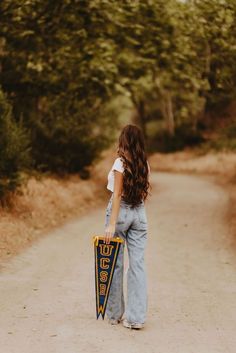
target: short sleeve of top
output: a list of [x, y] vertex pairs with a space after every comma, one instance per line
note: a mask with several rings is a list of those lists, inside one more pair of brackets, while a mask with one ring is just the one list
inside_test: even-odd
[[112, 170], [116, 170], [122, 173], [124, 172], [123, 162], [122, 162], [121, 158], [117, 158], [114, 163], [112, 167]]
[[113, 192], [114, 190], [114, 170], [118, 171], [122, 173], [124, 172], [123, 162], [122, 161], [120, 157], [118, 157], [114, 162], [110, 171], [108, 175], [108, 180], [107, 189]]

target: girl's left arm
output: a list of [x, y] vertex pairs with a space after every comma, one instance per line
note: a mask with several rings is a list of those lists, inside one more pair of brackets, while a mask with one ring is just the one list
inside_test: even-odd
[[123, 175], [121, 172], [114, 170], [114, 188], [112, 206], [112, 210], [109, 223], [106, 229], [105, 234], [105, 241], [108, 245], [110, 242], [110, 240], [113, 236], [115, 232], [116, 224], [119, 213], [120, 207], [120, 202], [122, 193], [123, 183]]

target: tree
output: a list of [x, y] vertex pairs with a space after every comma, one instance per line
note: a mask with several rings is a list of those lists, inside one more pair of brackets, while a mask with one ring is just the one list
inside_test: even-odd
[[1, 81], [3, 88], [8, 94], [12, 101], [14, 117], [18, 121], [21, 116], [24, 124], [31, 132], [32, 153], [35, 167], [46, 170], [75, 172], [81, 170], [89, 164], [110, 141], [112, 136], [112, 131], [111, 127], [115, 122], [110, 123], [105, 116], [106, 106], [113, 92], [116, 73], [117, 69], [113, 62], [113, 42], [108, 35], [112, 28], [112, 24], [109, 18], [109, 12], [113, 4], [106, 1], [80, 1], [72, 0], [52, 2], [45, 0], [12, 1], [4, 0], [0, 5], [0, 12], [2, 16], [2, 25], [0, 29], [0, 36], [3, 40]]

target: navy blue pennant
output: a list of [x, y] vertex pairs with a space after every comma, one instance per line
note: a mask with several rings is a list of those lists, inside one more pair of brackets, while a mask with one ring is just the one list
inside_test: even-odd
[[124, 241], [119, 237], [111, 239], [109, 244], [105, 244], [104, 241], [105, 238], [102, 236], [96, 236], [92, 239], [94, 240], [95, 262], [95, 277], [96, 299], [96, 314], [98, 319], [100, 315], [104, 318], [111, 284], [114, 272], [115, 267], [121, 244]]

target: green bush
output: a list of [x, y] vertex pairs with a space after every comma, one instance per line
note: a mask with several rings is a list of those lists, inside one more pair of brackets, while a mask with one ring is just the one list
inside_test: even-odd
[[231, 124], [224, 128], [220, 131], [218, 132], [217, 137], [210, 141], [206, 144], [205, 149], [212, 149], [218, 151], [224, 150], [229, 151], [236, 151], [236, 123], [231, 123]]
[[171, 136], [165, 129], [161, 129], [149, 139], [148, 146], [148, 151], [152, 152], [156, 151], [165, 153], [177, 151], [182, 150], [186, 147], [191, 147], [196, 146], [204, 142], [204, 138], [198, 130], [193, 130], [189, 124], [183, 124], [176, 127], [174, 136]]
[[13, 119], [12, 114], [12, 109], [9, 103], [0, 88], [0, 201], [2, 201], [8, 192], [13, 191], [20, 185], [21, 181], [20, 173], [25, 167], [29, 166], [30, 162], [29, 147], [28, 149], [29, 140], [25, 130]]
[[111, 118], [102, 104], [101, 109], [94, 109], [80, 102], [70, 103], [70, 96], [67, 100], [59, 99], [49, 107], [48, 113], [37, 119], [32, 119], [30, 128], [31, 132], [32, 155], [34, 162], [34, 168], [42, 172], [50, 171], [62, 175], [66, 173], [74, 173], [79, 172], [82, 177], [88, 177], [87, 172], [87, 167], [100, 155], [101, 151], [108, 147], [112, 140], [115, 132], [116, 118], [111, 124]]

